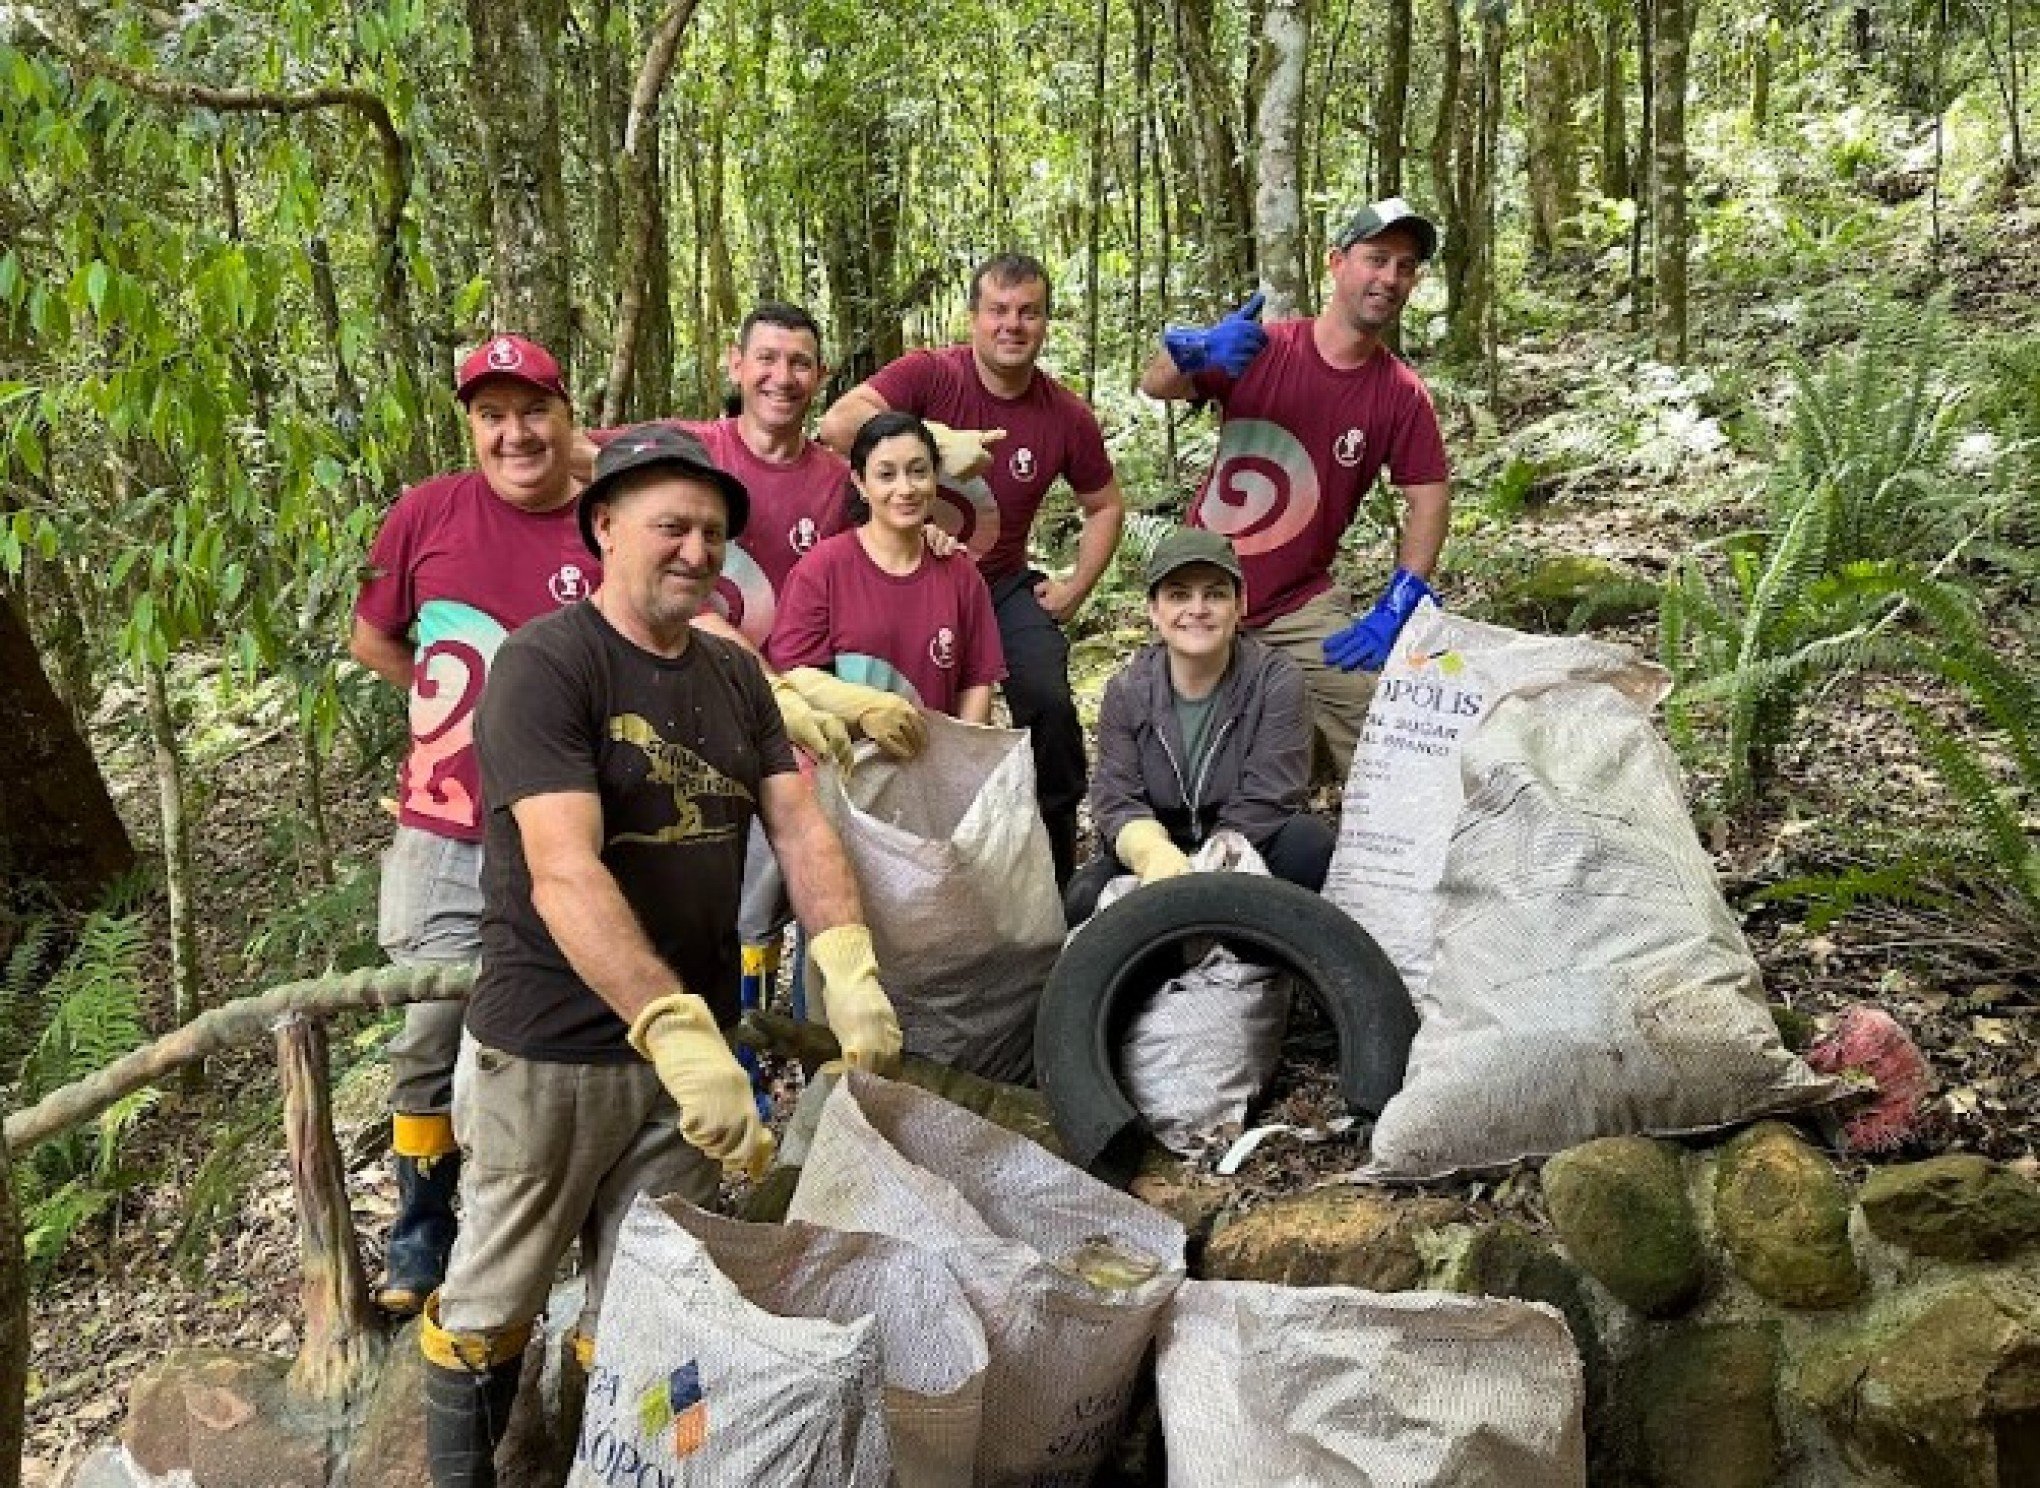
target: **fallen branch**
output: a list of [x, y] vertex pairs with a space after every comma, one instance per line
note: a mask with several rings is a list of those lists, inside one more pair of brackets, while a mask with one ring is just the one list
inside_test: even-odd
[[56, 1091], [28, 1109], [11, 1114], [5, 1122], [5, 1142], [18, 1154], [93, 1118], [130, 1093], [157, 1082], [185, 1066], [269, 1036], [276, 1019], [288, 1014], [321, 1015], [442, 1000], [464, 1000], [473, 984], [474, 970], [466, 966], [386, 967], [283, 983], [255, 996], [234, 1000], [200, 1015], [185, 1026]]

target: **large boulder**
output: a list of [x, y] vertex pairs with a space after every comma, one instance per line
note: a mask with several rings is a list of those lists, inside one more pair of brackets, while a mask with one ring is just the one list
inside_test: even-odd
[[1760, 1294], [1789, 1308], [1826, 1309], [1849, 1305], [1863, 1292], [1864, 1278], [1849, 1241], [1850, 1195], [1836, 1170], [1783, 1123], [1764, 1122], [1737, 1137], [1721, 1150], [1714, 1188], [1714, 1217], [1722, 1243], [1742, 1277]]
[[289, 1360], [247, 1350], [207, 1348], [175, 1350], [135, 1385], [121, 1437], [136, 1465], [155, 1477], [185, 1469], [199, 1488], [326, 1488], [332, 1466], [335, 1417], [322, 1405], [310, 1405], [292, 1395], [286, 1384]]
[[2018, 1488], [2040, 1482], [2040, 1300], [2030, 1288], [2003, 1275], [1961, 1279], [1921, 1305], [1913, 1298], [1898, 1301], [1838, 1340], [1809, 1353], [1791, 1386], [1799, 1398], [1824, 1419], [1847, 1454], [1862, 1470], [1920, 1488]]
[[1650, 1479], [1659, 1488], [1764, 1488], [1773, 1481], [1781, 1442], [1775, 1395], [1780, 1352], [1777, 1324], [1750, 1323], [1681, 1328], [1659, 1334], [1647, 1346], [1632, 1377], [1629, 1399]]
[[1595, 1140], [1556, 1155], [1543, 1168], [1542, 1183], [1553, 1226], [1572, 1259], [1629, 1307], [1652, 1317], [1671, 1317], [1683, 1312], [1698, 1296], [1705, 1277], [1704, 1253], [1677, 1152], [1665, 1144], [1641, 1136]]
[[1858, 1198], [1871, 1230], [1881, 1238], [1924, 1256], [1967, 1261], [2002, 1259], [2040, 1242], [2040, 1188], [2012, 1171], [1979, 1155], [1956, 1154], [1879, 1170], [1864, 1185]]
[[1421, 1240], [1467, 1214], [1459, 1203], [1431, 1198], [1395, 1199], [1378, 1192], [1329, 1188], [1279, 1199], [1221, 1225], [1205, 1249], [1202, 1274], [1209, 1279], [1250, 1280], [1301, 1286], [1345, 1285], [1386, 1292], [1410, 1290], [1423, 1284], [1427, 1270]]

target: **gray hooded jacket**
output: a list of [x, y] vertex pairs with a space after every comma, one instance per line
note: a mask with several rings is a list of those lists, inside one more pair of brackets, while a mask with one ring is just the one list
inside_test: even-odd
[[1098, 726], [1098, 755], [1090, 792], [1093, 821], [1103, 847], [1109, 852], [1126, 823], [1150, 816], [1160, 821], [1180, 847], [1190, 851], [1221, 827], [1238, 831], [1258, 848], [1307, 804], [1312, 735], [1310, 705], [1302, 669], [1291, 659], [1250, 636], [1236, 637], [1229, 667], [1216, 692], [1210, 742], [1202, 767], [1192, 776], [1173, 701], [1165, 646], [1156, 641], [1142, 648], [1106, 686]]

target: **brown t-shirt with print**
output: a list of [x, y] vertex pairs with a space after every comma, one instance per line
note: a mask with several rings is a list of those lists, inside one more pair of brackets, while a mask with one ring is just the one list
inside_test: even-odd
[[632, 1059], [623, 1022], [576, 974], [532, 903], [532, 878], [511, 806], [528, 797], [557, 791], [598, 795], [603, 815], [601, 861], [614, 877], [656, 952], [725, 1024], [736, 1018], [739, 954], [736, 924], [746, 841], [764, 777], [796, 769], [780, 716], [756, 659], [732, 643], [696, 630], [679, 658], [660, 658], [625, 641], [592, 604], [581, 603], [513, 632], [498, 652], [477, 718], [477, 743], [489, 816], [485, 851], [482, 967], [467, 1012], [467, 1027], [482, 1044], [529, 1059], [604, 1064]]

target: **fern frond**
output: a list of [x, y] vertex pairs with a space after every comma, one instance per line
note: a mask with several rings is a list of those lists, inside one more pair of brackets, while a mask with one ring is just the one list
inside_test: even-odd
[[100, 1068], [143, 1044], [147, 1036], [142, 1010], [141, 965], [147, 941], [140, 916], [95, 913], [84, 922], [76, 945], [42, 993], [50, 1013], [20, 1069], [16, 1098], [25, 1104]]
[[1996, 869], [2017, 885], [2030, 910], [2040, 916], [2040, 853], [2025, 829], [2019, 814], [1970, 749], [1917, 705], [1901, 698], [1896, 705], [1930, 761], [1985, 844]]
[[1945, 911], [1955, 902], [1950, 895], [1928, 886], [1928, 877], [1945, 867], [1939, 860], [1914, 856], [1873, 869], [1854, 865], [1837, 873], [1808, 875], [1770, 885], [1751, 896], [1753, 903], [1806, 903], [1808, 929], [1821, 935], [1865, 901], [1879, 901]]

